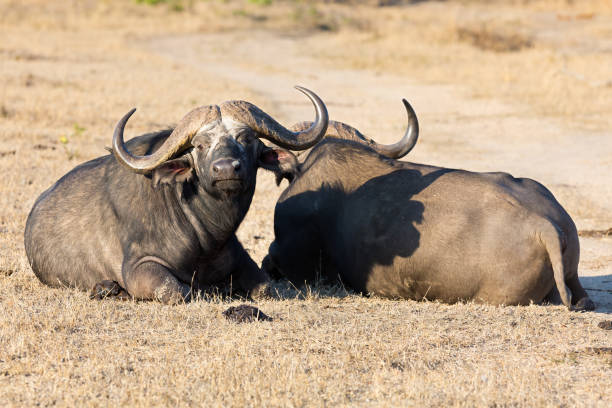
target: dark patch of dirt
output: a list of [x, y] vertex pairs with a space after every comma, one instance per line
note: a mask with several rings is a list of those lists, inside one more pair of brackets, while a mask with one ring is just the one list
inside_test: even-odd
[[504, 33], [496, 31], [483, 25], [483, 26], [476, 28], [469, 27], [457, 28], [457, 36], [460, 41], [466, 42], [478, 48], [487, 51], [500, 52], [516, 52], [526, 48], [532, 47], [533, 43], [531, 39], [517, 33]]
[[249, 323], [255, 321], [273, 321], [273, 319], [261, 311], [257, 308], [249, 305], [244, 304], [242, 305], [230, 307], [222, 313], [229, 320], [234, 321], [238, 323]]
[[7, 49], [0, 48], [0, 54], [10, 59], [18, 61], [27, 61], [50, 60], [57, 60], [57, 58], [43, 55], [39, 54], [35, 54], [25, 50]]
[[582, 237], [592, 237], [599, 238], [608, 236], [612, 236], [612, 228], [610, 228], [606, 230], [582, 230], [578, 232], [578, 235]]
[[0, 117], [7, 118], [11, 117], [12, 115], [12, 111], [11, 111], [3, 104], [4, 105], [0, 105]]
[[35, 144], [33, 147], [33, 149], [38, 150], [56, 150], [56, 147], [54, 146], [49, 146], [41, 144]]
[[612, 366], [612, 347], [606, 346], [594, 346], [590, 347], [586, 347], [582, 349], [570, 352], [566, 354], [566, 358], [568, 358], [570, 362], [576, 364], [580, 362], [582, 358], [587, 357], [594, 357], [603, 359], [604, 364]]
[[0, 154], [0, 158], [2, 157], [15, 155], [16, 154], [16, 150], [12, 150], [8, 151], [1, 151]]
[[8, 269], [0, 269], [0, 276], [5, 276], [7, 277], [12, 275], [15, 271], [15, 269], [10, 268]]
[[612, 347], [587, 347], [581, 352], [582, 354], [591, 355], [612, 355]]
[[405, 369], [405, 367], [403, 363], [398, 361], [394, 361], [391, 363], [391, 367], [400, 371], [404, 371]]
[[598, 323], [598, 327], [605, 330], [612, 330], [612, 320], [603, 320]]

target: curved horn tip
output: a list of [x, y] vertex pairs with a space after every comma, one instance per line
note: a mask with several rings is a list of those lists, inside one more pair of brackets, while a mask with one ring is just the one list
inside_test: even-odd
[[409, 102], [404, 98], [402, 98], [402, 101], [406, 109], [407, 110], [416, 115], [413, 108]]
[[316, 94], [308, 89], [304, 87], [297, 85], [295, 85], [294, 88], [307, 96], [311, 99], [312, 99], [313, 94], [316, 98]]
[[123, 129], [129, 119], [134, 113], [137, 109], [133, 108], [125, 114], [119, 121], [115, 127], [114, 138], [120, 135], [117, 133], [120, 132], [122, 138], [123, 130]]
[[132, 116], [137, 109], [135, 108], [133, 108], [125, 114], [120, 120], [118, 124], [118, 125], [121, 124], [125, 125], [130, 117]]
[[123, 129], [129, 119], [133, 114], [136, 110], [136, 108], [133, 108], [129, 111], [120, 119], [115, 127], [115, 129], [113, 137], [114, 139], [119, 136], [122, 137], [123, 133]]
[[297, 85], [295, 85], [294, 88], [303, 93], [307, 96], [312, 99], [314, 98], [320, 100], [320, 98], [312, 91], [307, 88]]
[[408, 101], [404, 98], [402, 100], [408, 115], [410, 121], [415, 121], [418, 127], [418, 119], [416, 113], [414, 109]]
[[[295, 84], [294, 88], [306, 95], [317, 108], [317, 119], [319, 119], [319, 114], [326, 123], [329, 119], [328, 116], [328, 112], [325, 104], [319, 96], [312, 91], [304, 87]], [[325, 127], [327, 128], [327, 122]]]

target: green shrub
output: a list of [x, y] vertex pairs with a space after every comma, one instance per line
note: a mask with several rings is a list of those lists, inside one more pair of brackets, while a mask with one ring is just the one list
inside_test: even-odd
[[248, 0], [249, 3], [254, 4], [266, 6], [271, 4], [272, 2], [272, 0]]
[[167, 2], [167, 0], [135, 0], [137, 4], [138, 3], [140, 4], [155, 5]]

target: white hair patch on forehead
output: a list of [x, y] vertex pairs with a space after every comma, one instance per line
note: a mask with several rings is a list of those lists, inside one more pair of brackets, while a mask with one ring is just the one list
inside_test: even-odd
[[236, 144], [241, 152], [245, 150], [243, 146], [236, 142], [235, 137], [244, 129], [248, 129], [248, 126], [241, 122], [237, 121], [230, 117], [224, 117], [221, 119], [207, 124], [201, 127], [198, 131], [198, 133], [208, 133], [210, 143], [207, 154], [207, 157], [211, 155], [224, 136], [228, 136], [233, 143]]
[[210, 130], [219, 124], [220, 122], [219, 120], [215, 120], [215, 121], [204, 124], [197, 132], [198, 134], [201, 133], [206, 132]]
[[222, 117], [221, 122], [225, 127], [228, 131], [233, 130], [237, 130], [247, 128], [249, 127], [245, 124], [241, 122], [237, 121], [230, 117], [226, 116]]

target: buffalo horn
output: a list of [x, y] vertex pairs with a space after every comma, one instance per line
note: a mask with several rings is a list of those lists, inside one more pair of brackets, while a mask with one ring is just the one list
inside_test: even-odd
[[[419, 127], [417, 118], [413, 109], [406, 99], [402, 99], [407, 112], [408, 118], [408, 125], [405, 133], [402, 139], [395, 144], [387, 145], [380, 144], [364, 136], [360, 131], [353, 127], [344, 123], [335, 121], [330, 121], [327, 135], [331, 137], [335, 137], [346, 140], [357, 141], [370, 147], [378, 153], [394, 159], [398, 159], [409, 153], [415, 145], [418, 139]], [[296, 131], [301, 130], [311, 126], [310, 122], [300, 122], [291, 127]]]
[[296, 132], [290, 130], [281, 125], [270, 116], [251, 103], [243, 101], [229, 101], [221, 105], [221, 111], [223, 116], [229, 115], [236, 120], [245, 124], [258, 133], [260, 137], [268, 140], [281, 147], [293, 150], [304, 150], [313, 146], [322, 139], [326, 132], [329, 120], [326, 107], [322, 100], [313, 92], [297, 85], [295, 88], [306, 95], [311, 101], [315, 108], [316, 116], [315, 121], [310, 123], [308, 127]]
[[123, 134], [126, 123], [136, 109], [130, 110], [117, 124], [114, 132], [112, 144], [112, 150], [114, 155], [119, 162], [137, 173], [147, 173], [171, 158], [176, 154], [187, 149], [190, 145], [191, 139], [204, 124], [211, 122], [220, 118], [218, 106], [214, 105], [209, 106], [204, 106], [194, 109], [184, 117], [158, 150], [149, 155], [143, 156], [134, 155], [127, 150], [124, 143]]

